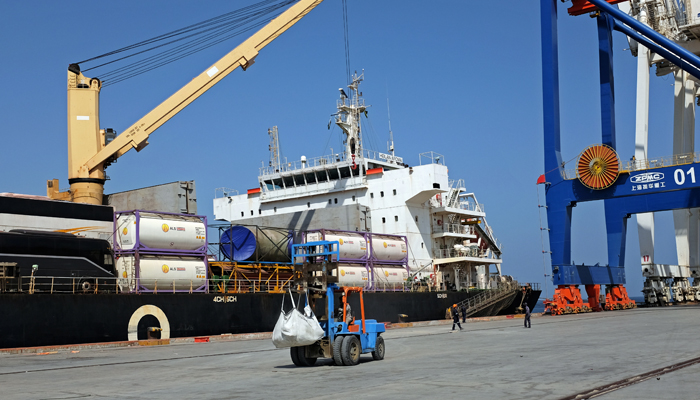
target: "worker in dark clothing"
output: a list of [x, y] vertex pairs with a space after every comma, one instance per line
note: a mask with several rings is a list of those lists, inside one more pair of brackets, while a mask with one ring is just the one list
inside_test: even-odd
[[459, 311], [456, 304], [455, 303], [451, 309], [451, 311], [453, 319], [453, 325], [452, 329], [454, 332], [455, 328], [455, 325], [459, 327], [459, 328], [461, 332], [462, 328], [459, 321]]
[[466, 313], [467, 309], [466, 304], [462, 304], [461, 307], [461, 311], [460, 309], [462, 316], [462, 323], [465, 323], [466, 321]]
[[525, 305], [525, 310], [524, 327], [527, 328], [531, 328], [531, 322], [530, 320], [531, 316], [531, 312], [528, 304]]

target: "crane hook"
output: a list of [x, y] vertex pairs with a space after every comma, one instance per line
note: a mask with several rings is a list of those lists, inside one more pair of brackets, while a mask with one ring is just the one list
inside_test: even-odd
[[351, 155], [352, 159], [352, 167], [351, 165], [352, 170], [356, 170], [357, 168], [357, 164], [355, 162], [355, 155], [353, 154]]

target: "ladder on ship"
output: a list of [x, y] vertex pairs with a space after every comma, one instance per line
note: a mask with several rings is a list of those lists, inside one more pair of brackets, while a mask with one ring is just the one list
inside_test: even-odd
[[[466, 305], [466, 317], [473, 315], [507, 298], [516, 294], [520, 291], [520, 286], [516, 280], [512, 282], [503, 283], [496, 289], [485, 290], [477, 295], [469, 298], [457, 303], [457, 309], [461, 310], [462, 306]], [[447, 313], [449, 317], [450, 310], [448, 309]]]

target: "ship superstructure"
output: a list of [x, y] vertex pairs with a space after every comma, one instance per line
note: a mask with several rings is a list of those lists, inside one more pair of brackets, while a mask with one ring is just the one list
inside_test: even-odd
[[[407, 236], [410, 279], [423, 279], [438, 288], [458, 290], [470, 287], [487, 288], [501, 279], [501, 246], [486, 222], [484, 208], [473, 193], [467, 193], [463, 180], [450, 180], [444, 156], [433, 152], [421, 153], [419, 166], [407, 166], [402, 158], [392, 154], [386, 154], [363, 148], [360, 119], [366, 108], [359, 86], [365, 76], [354, 74], [348, 93], [341, 89], [334, 121], [343, 131], [345, 148], [343, 152], [309, 159], [303, 156], [295, 162], [279, 162], [279, 150], [271, 144], [272, 162], [260, 170], [259, 185], [243, 194], [230, 196], [228, 190], [220, 191], [223, 195], [214, 199], [214, 218], [236, 224], [254, 225], [287, 229], [291, 231], [306, 231], [318, 229], [366, 232]], [[271, 143], [278, 143], [276, 127], [271, 130]]]

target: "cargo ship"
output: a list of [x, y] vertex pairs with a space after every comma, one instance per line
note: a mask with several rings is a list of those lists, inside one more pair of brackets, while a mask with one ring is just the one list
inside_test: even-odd
[[[214, 200], [214, 218], [217, 222], [210, 225], [206, 217], [194, 215], [185, 203], [162, 210], [138, 201], [138, 196], [122, 196], [133, 203], [105, 200], [105, 205], [79, 204], [36, 196], [0, 194], [0, 348], [146, 339], [150, 335], [162, 338], [201, 336], [272, 331], [286, 291], [294, 286], [299, 260], [293, 253], [293, 246], [331, 240], [339, 246], [331, 278], [340, 285], [364, 287], [366, 317], [389, 323], [442, 319], [451, 304], [469, 302], [471, 317], [519, 312], [526, 302], [533, 309], [541, 293], [537, 284], [520, 284], [501, 272], [501, 246], [487, 222], [484, 208], [473, 193], [467, 193], [462, 180], [449, 180], [444, 157], [434, 152], [422, 153], [420, 165], [410, 166], [394, 153], [392, 141], [388, 155], [362, 148], [360, 119], [366, 108], [358, 88], [364, 76], [354, 76], [347, 95], [342, 89], [334, 120], [345, 136], [346, 148], [341, 153], [289, 163], [279, 160], [277, 129], [270, 129], [272, 162], [261, 170], [258, 186], [238, 196], [225, 189]], [[193, 184], [175, 184], [184, 188], [178, 198], [194, 198]]]

